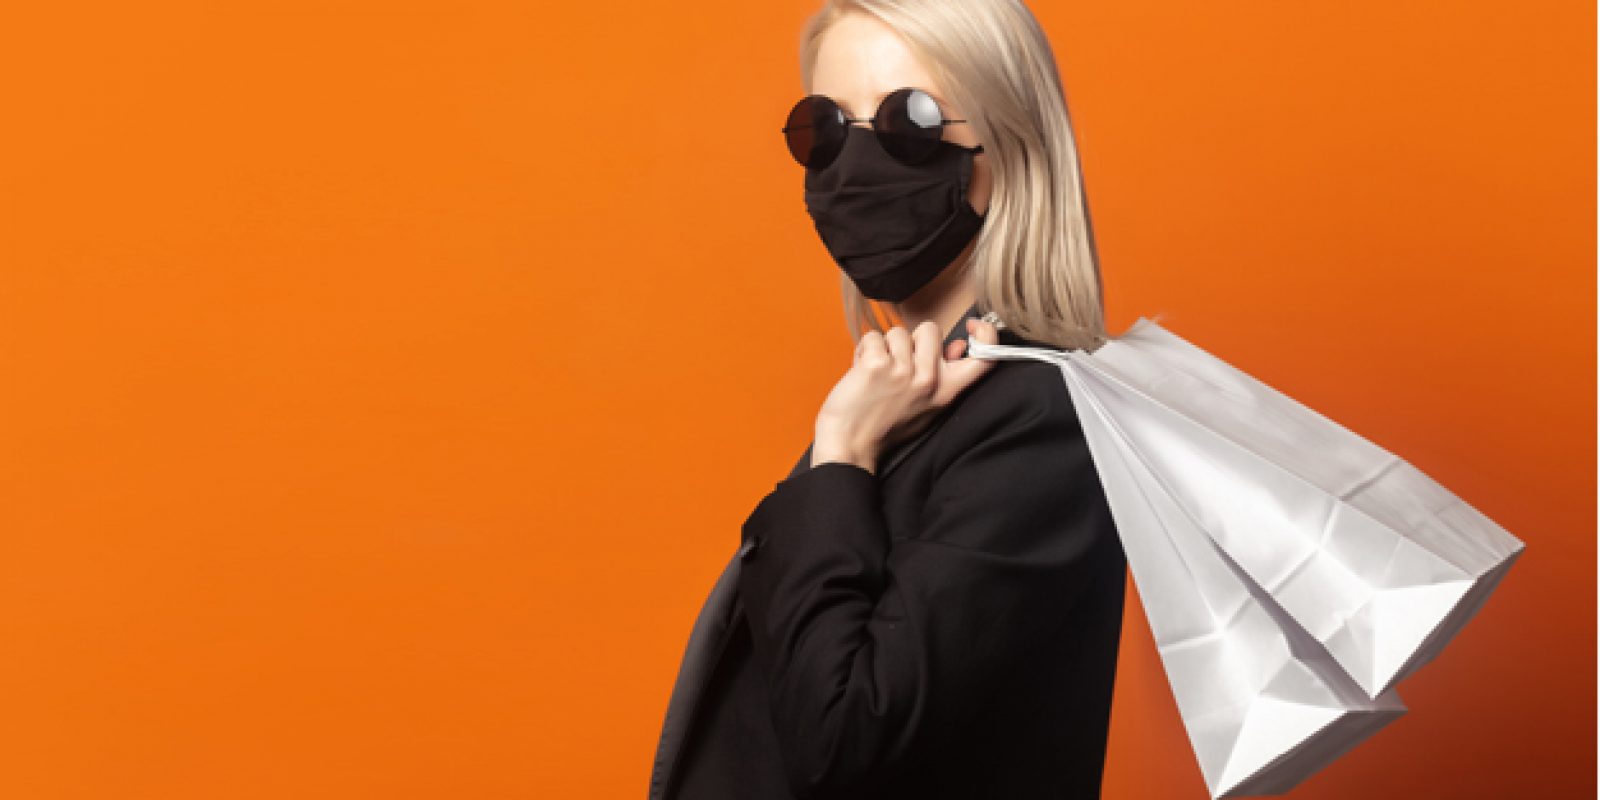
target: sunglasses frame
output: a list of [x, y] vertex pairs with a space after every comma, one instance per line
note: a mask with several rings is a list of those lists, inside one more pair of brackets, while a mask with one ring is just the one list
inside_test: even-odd
[[[826, 95], [814, 94], [803, 97], [792, 106], [786, 121], [792, 121], [803, 105], [818, 101], [825, 103], [834, 109], [841, 133], [837, 146], [832, 147], [832, 153], [818, 163], [818, 159], [811, 156], [818, 152], [817, 138], [814, 134], [807, 160], [803, 160], [796, 154], [792, 130], [818, 130], [818, 126], [807, 124], [786, 124], [782, 129], [791, 156], [802, 166], [812, 170], [824, 169], [836, 158], [841, 149], [849, 127], [862, 122], [870, 123], [878, 143], [892, 157], [904, 164], [913, 165], [925, 160], [936, 151], [938, 142], [943, 141], [943, 130], [946, 125], [968, 123], [966, 119], [950, 119], [942, 117], [943, 110], [930, 92], [914, 87], [902, 87], [886, 95], [880, 102], [872, 117], [864, 118], [851, 118], [841, 105]], [[934, 131], [937, 135], [930, 137], [911, 137], [902, 132], [887, 130], [889, 118], [883, 113], [885, 106], [904, 97], [907, 101], [913, 94], [923, 94], [941, 111], [937, 127], [919, 128], [923, 131]], [[900, 154], [890, 141], [927, 141], [928, 145], [923, 153], [907, 156]], [[981, 144], [975, 148], [965, 148], [975, 153], [983, 151]]]

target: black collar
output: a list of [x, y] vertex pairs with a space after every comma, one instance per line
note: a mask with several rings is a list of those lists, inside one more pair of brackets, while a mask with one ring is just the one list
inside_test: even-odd
[[[965, 324], [966, 318], [981, 319], [983, 314], [979, 309], [978, 305], [975, 301], [966, 311], [961, 318], [957, 320], [951, 330], [946, 333], [943, 345], [946, 350], [953, 341], [966, 339], [968, 335]], [[998, 343], [1008, 345], [1038, 346], [1038, 344], [1022, 338], [1007, 328], [998, 328]], [[966, 357], [965, 350], [962, 357]]]
[[945, 352], [950, 344], [955, 341], [967, 338], [965, 320], [969, 318], [981, 319], [982, 315], [975, 301], [955, 323], [951, 329], [947, 332], [944, 338], [944, 348], [940, 352]]

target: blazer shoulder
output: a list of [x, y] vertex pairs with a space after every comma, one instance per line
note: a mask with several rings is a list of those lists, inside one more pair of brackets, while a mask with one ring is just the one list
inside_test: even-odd
[[1073, 563], [1079, 554], [1115, 541], [1115, 530], [1087, 437], [1060, 367], [1047, 361], [1000, 361], [955, 402], [952, 415], [936, 434], [919, 483], [920, 529], [913, 537], [1006, 557]]
[[1000, 437], [1022, 435], [1082, 440], [1083, 436], [1074, 404], [1059, 365], [1035, 360], [997, 360], [992, 368], [955, 400], [939, 439], [940, 463], [945, 463], [985, 441]]

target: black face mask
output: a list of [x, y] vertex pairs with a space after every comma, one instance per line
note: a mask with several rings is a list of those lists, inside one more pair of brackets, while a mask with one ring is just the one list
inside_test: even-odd
[[838, 156], [825, 169], [805, 171], [805, 202], [819, 235], [836, 262], [867, 298], [892, 302], [902, 301], [930, 282], [961, 253], [981, 228], [986, 216], [975, 213], [967, 198], [975, 156], [983, 147], [967, 148], [942, 140], [934, 154], [916, 165], [906, 165], [887, 154], [871, 129], [851, 125]]

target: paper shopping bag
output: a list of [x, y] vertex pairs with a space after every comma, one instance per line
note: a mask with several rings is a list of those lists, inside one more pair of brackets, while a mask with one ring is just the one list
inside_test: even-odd
[[970, 343], [972, 357], [1040, 357], [1060, 364], [1075, 397], [1091, 397], [1128, 452], [1143, 465], [1148, 490], [1164, 494], [1336, 660], [1369, 697], [1376, 697], [1412, 670], [1432, 659], [1473, 615], [1523, 549], [1522, 542], [1406, 462], [1142, 317], [1129, 331], [1091, 353]]
[[1069, 376], [1068, 383], [1157, 647], [1206, 784], [1213, 798], [1284, 793], [1406, 711], [1393, 688], [1370, 700], [1335, 661], [1242, 572], [1180, 506], [1158, 486], [1096, 398]]

